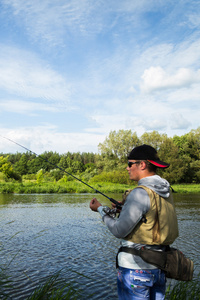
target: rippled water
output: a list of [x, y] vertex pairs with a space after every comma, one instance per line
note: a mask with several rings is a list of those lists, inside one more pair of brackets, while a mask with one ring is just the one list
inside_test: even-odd
[[[89, 208], [89, 203], [94, 195], [88, 194], [74, 194], [52, 195], [0, 195], [0, 220], [1, 224], [0, 243], [0, 266], [5, 268], [5, 275], [9, 276], [12, 280], [12, 288], [4, 287], [4, 292], [13, 299], [25, 299], [40, 283], [45, 282], [48, 275], [52, 275], [61, 270], [60, 276], [67, 282], [73, 282], [74, 286], [83, 289], [83, 299], [117, 299], [116, 284], [116, 280], [115, 257], [120, 241], [113, 237], [102, 222], [98, 213], [92, 212]], [[195, 262], [195, 276], [200, 272], [200, 266], [198, 260], [200, 246], [199, 248], [200, 195], [184, 195], [174, 194], [179, 224], [180, 236], [175, 243], [175, 246], [179, 248]], [[98, 197], [105, 205], [107, 200], [98, 195]], [[121, 198], [119, 194], [114, 198], [118, 200]]]

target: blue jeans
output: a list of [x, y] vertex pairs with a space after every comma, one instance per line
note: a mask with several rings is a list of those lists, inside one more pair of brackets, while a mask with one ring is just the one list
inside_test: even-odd
[[164, 273], [161, 269], [139, 270], [135, 270], [119, 267], [118, 272], [117, 284], [119, 300], [139, 300], [143, 299], [156, 300], [163, 300], [165, 297], [166, 282], [166, 278]]

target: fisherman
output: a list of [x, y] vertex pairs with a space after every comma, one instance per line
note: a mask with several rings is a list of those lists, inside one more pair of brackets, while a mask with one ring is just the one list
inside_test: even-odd
[[137, 182], [138, 186], [128, 193], [121, 211], [118, 218], [114, 218], [108, 212], [108, 208], [103, 206], [95, 197], [90, 201], [90, 208], [94, 211], [98, 211], [109, 230], [116, 237], [122, 239], [121, 246], [117, 255], [118, 276], [117, 281], [118, 295], [120, 300], [135, 299], [152, 299], [160, 300], [165, 298], [166, 280], [165, 273], [153, 265], [146, 262], [139, 256], [134, 254], [135, 249], [138, 250], [144, 247], [155, 251], [165, 251], [168, 245], [172, 244], [178, 236], [178, 229], [177, 218], [170, 189], [170, 183], [156, 174], [157, 167], [164, 169], [170, 166], [167, 163], [160, 161], [156, 150], [152, 147], [148, 145], [143, 145], [133, 148], [128, 157], [128, 165], [127, 169], [130, 179]]

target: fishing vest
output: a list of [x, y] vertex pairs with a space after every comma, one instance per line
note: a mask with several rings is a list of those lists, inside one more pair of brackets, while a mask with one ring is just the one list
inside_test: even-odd
[[171, 245], [178, 236], [178, 227], [177, 218], [173, 201], [173, 198], [170, 192], [169, 198], [164, 198], [159, 195], [149, 188], [142, 186], [137, 187], [145, 189], [149, 196], [150, 200], [150, 208], [146, 215], [146, 219], [144, 223], [140, 221], [132, 231], [125, 239], [132, 242], [141, 244], [156, 245]]

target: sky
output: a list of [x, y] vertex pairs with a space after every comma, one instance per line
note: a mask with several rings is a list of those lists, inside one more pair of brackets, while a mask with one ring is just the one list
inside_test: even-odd
[[20, 147], [2, 137], [8, 138], [39, 154], [50, 150], [61, 154], [69, 152], [98, 152], [98, 144], [104, 142], [111, 131], [130, 130], [137, 133], [138, 137], [147, 132], [157, 131], [170, 137], [183, 135], [200, 126], [200, 0], [96, 0], [0, 0], [0, 153], [13, 153], [25, 151]]

